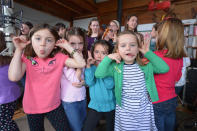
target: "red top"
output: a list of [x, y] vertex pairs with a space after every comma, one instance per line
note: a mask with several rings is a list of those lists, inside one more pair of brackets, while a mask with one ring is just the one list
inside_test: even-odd
[[61, 104], [60, 95], [60, 82], [62, 75], [63, 69], [65, 65], [65, 61], [67, 60], [68, 56], [60, 53], [57, 53], [53, 58], [41, 59], [37, 57], [32, 58], [28, 58], [23, 55], [22, 57], [22, 61], [26, 64], [26, 77], [25, 90], [23, 100], [23, 104], [24, 112], [28, 114], [34, 114], [45, 113], [51, 111], [55, 109]]
[[177, 96], [175, 92], [175, 83], [181, 78], [182, 72], [181, 72], [183, 64], [183, 59], [176, 59], [165, 57], [164, 56], [167, 52], [167, 50], [162, 50], [164, 51], [155, 51], [154, 53], [158, 56], [162, 58], [168, 65], [169, 67], [169, 71], [167, 73], [161, 74], [154, 74], [154, 76], [155, 82], [159, 97], [159, 100], [155, 102], [153, 102], [153, 104], [158, 103], [165, 101], [166, 101], [173, 98]]

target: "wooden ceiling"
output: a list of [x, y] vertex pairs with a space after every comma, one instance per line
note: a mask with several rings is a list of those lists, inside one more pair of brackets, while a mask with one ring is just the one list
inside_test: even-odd
[[[105, 23], [105, 24], [111, 20], [117, 18], [118, 0], [105, 0], [104, 2], [96, 3], [97, 0], [35, 0], [15, 0], [13, 1], [31, 8], [45, 12], [52, 15], [63, 19], [72, 23], [74, 21], [73, 20], [85, 18], [94, 17], [94, 16], [98, 17], [101, 22], [101, 23]], [[122, 0], [122, 22], [124, 22], [125, 17], [130, 14], [135, 14], [139, 16], [139, 22], [142, 23], [150, 23], [155, 21], [156, 17], [160, 19], [163, 14], [165, 14], [165, 12], [161, 11], [148, 11], [148, 4], [150, 0]], [[191, 11], [193, 7], [197, 12], [197, 0], [171, 0], [174, 9], [173, 9], [176, 14], [180, 15], [182, 19], [185, 19], [192, 18], [192, 13]]]

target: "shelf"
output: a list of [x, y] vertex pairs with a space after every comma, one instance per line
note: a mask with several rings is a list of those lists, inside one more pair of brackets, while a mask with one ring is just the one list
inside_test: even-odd
[[185, 48], [190, 48], [197, 49], [197, 47], [188, 46]]

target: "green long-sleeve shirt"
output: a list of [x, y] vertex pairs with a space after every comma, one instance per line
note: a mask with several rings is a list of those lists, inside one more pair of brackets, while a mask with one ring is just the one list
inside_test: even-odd
[[[149, 63], [143, 66], [140, 66], [141, 70], [145, 73], [145, 77], [146, 87], [152, 100], [152, 102], [158, 101], [159, 99], [155, 83], [154, 78], [154, 73], [165, 73], [169, 71], [169, 66], [159, 57], [151, 51], [149, 51], [144, 55], [149, 61]], [[124, 61], [121, 61], [121, 63], [116, 63], [116, 62], [111, 60], [109, 57], [105, 57], [99, 65], [96, 70], [95, 75], [98, 78], [103, 78], [107, 76], [111, 76], [114, 77], [115, 85], [115, 93], [116, 101], [119, 106], [121, 106], [122, 89], [123, 73], [123, 69]]]

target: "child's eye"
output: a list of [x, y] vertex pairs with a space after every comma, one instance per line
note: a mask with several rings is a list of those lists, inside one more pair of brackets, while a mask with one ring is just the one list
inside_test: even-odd
[[71, 42], [71, 45], [75, 45], [77, 43]]
[[98, 53], [98, 51], [94, 51], [94, 53]]
[[54, 41], [50, 39], [47, 39], [46, 42], [48, 43], [52, 43]]
[[125, 45], [121, 45], [121, 47], [125, 47]]
[[107, 53], [105, 52], [101, 53], [104, 55], [107, 55]]
[[41, 39], [38, 37], [34, 39], [39, 40]]

